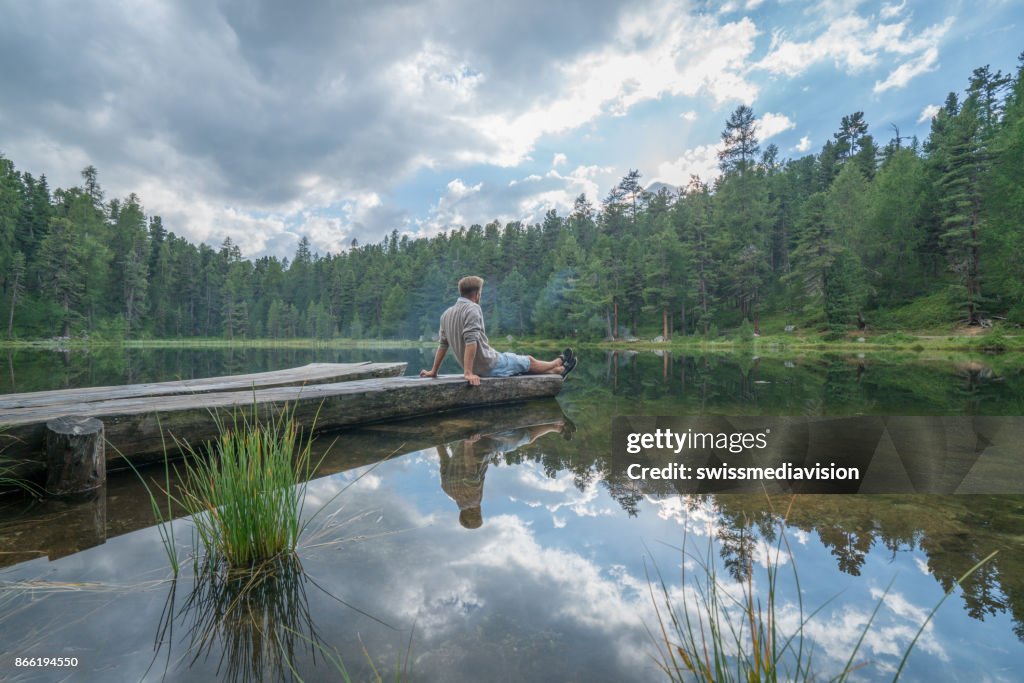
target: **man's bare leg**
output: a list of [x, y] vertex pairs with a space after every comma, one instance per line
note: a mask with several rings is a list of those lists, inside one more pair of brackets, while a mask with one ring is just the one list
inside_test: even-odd
[[530, 443], [535, 442], [540, 437], [548, 433], [555, 432], [560, 432], [563, 428], [565, 423], [561, 420], [555, 423], [540, 425], [529, 428], [530, 434]]
[[530, 360], [530, 368], [527, 374], [551, 374], [560, 373], [562, 369], [562, 358], [557, 358], [552, 361], [541, 361], [531, 356], [527, 356]]

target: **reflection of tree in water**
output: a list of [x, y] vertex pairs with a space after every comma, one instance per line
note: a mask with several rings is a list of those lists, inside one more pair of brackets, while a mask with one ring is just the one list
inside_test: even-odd
[[[946, 592], [952, 589], [960, 576], [997, 548], [1001, 552], [961, 584], [963, 609], [977, 620], [1009, 611], [1017, 637], [1024, 641], [1024, 556], [1019, 539], [1024, 500], [1022, 496], [807, 496], [711, 495], [689, 497], [689, 502], [710, 502], [720, 514], [722, 555], [730, 569], [748, 567], [757, 544], [753, 537], [773, 540], [766, 533], [782, 516], [773, 511], [786, 510], [785, 525], [815, 534], [836, 559], [839, 570], [857, 577], [870, 551], [877, 543], [894, 553], [919, 550], [927, 556], [928, 569]], [[1009, 529], [992, 528], [991, 520], [997, 518], [1015, 520]]]
[[[611, 480], [605, 479], [603, 482], [611, 496], [631, 518], [639, 515], [639, 505], [646, 495], [638, 481], [629, 479], [621, 479]], [[578, 487], [582, 492], [583, 488]]]
[[776, 519], [774, 515], [762, 515], [751, 517], [744, 512], [733, 513], [722, 511], [722, 523], [716, 526], [716, 537], [720, 545], [720, 555], [730, 575], [738, 581], [744, 581], [749, 577], [754, 559], [754, 554], [761, 539], [770, 544], [776, 539], [777, 533]]
[[[866, 495], [862, 496], [818, 495], [783, 496], [708, 494], [682, 497], [685, 504], [694, 508], [711, 502], [720, 516], [717, 532], [723, 561], [736, 578], [742, 578], [760, 541], [775, 542], [778, 523], [786, 511], [786, 526], [816, 534], [835, 559], [838, 570], [859, 577], [869, 552], [878, 546], [892, 553], [918, 550], [926, 556], [929, 570], [945, 591], [954, 587], [955, 580], [997, 548], [1000, 553], [961, 584], [961, 599], [965, 610], [976, 620], [1009, 611], [1018, 637], [1024, 640], [1024, 551], [1021, 540], [1024, 523], [1024, 496]], [[584, 491], [597, 479], [628, 515], [639, 515], [643, 498], [679, 495], [669, 481], [633, 481], [626, 476], [627, 463], [611, 458], [609, 444], [592, 442], [594, 415], [575, 411], [583, 439], [570, 442], [550, 440], [520, 448], [504, 456], [505, 463], [540, 462], [550, 478], [571, 470], [577, 490]], [[857, 382], [857, 364], [833, 368], [833, 386], [841, 393]], [[699, 365], [686, 367], [691, 376], [700, 373]], [[871, 373], [862, 373], [863, 382]]]
[[860, 366], [852, 364], [843, 359], [830, 359], [826, 369], [823, 390], [823, 397], [827, 408], [826, 413], [835, 414], [838, 408], [858, 405], [861, 401], [862, 390], [860, 384], [861, 373], [858, 371]]

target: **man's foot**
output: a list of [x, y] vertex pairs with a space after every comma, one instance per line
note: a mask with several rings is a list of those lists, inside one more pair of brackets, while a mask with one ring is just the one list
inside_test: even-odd
[[568, 361], [564, 362], [563, 367], [561, 373], [562, 378], [564, 378], [576, 367], [577, 363], [577, 358], [573, 355]]
[[563, 361], [563, 364], [567, 364], [570, 360], [575, 358], [575, 354], [574, 350], [570, 347], [566, 347], [563, 352], [557, 357]]

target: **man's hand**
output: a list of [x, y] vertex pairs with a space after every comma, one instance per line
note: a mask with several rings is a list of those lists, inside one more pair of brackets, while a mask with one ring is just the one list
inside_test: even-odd
[[480, 376], [475, 374], [469, 373], [465, 373], [464, 376], [469, 382], [471, 386], [479, 386], [480, 382]]
[[419, 376], [422, 377], [436, 378], [448, 349], [447, 344], [442, 344], [437, 348], [432, 368], [429, 370], [421, 369]]

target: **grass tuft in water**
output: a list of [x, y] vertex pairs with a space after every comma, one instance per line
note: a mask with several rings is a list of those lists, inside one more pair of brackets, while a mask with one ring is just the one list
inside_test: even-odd
[[303, 528], [301, 517], [308, 479], [312, 469], [310, 458], [312, 428], [304, 435], [290, 411], [284, 408], [276, 417], [260, 421], [255, 405], [251, 414], [235, 413], [229, 425], [218, 420], [219, 436], [209, 447], [208, 457], [204, 457], [187, 444], [182, 444], [187, 456], [180, 501], [193, 518], [199, 544], [213, 563], [223, 562], [230, 568], [249, 568], [286, 553], [294, 552]]
[[27, 494], [37, 498], [43, 496], [43, 489], [30, 480], [26, 479], [18, 474], [17, 462], [12, 459], [2, 455], [3, 451], [14, 437], [4, 433], [7, 429], [7, 425], [0, 425], [0, 490], [18, 489]]
[[18, 475], [16, 462], [0, 456], [0, 490], [20, 490], [24, 493], [37, 498], [42, 497], [43, 493], [43, 489], [33, 482]]

